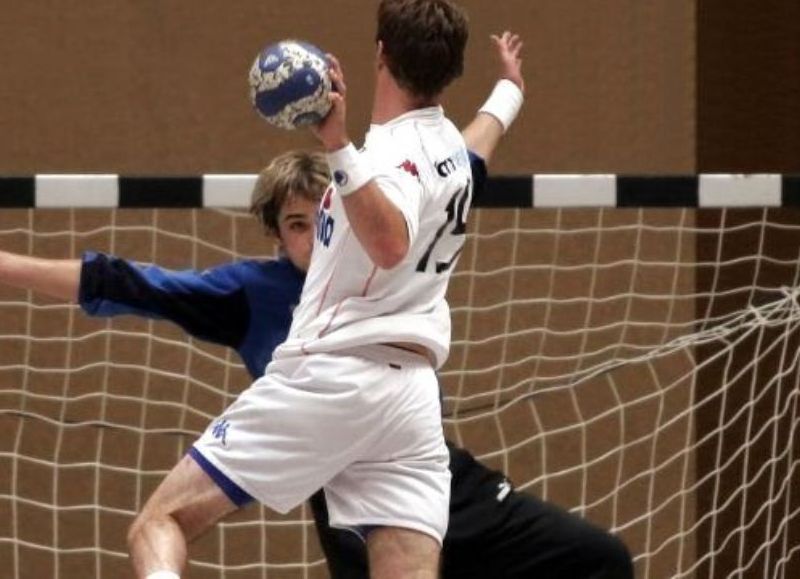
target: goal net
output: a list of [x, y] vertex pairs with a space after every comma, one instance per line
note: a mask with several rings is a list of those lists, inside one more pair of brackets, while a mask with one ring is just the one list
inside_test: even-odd
[[[449, 288], [454, 330], [451, 357], [441, 374], [447, 436], [509, 475], [518, 488], [555, 502], [619, 534], [633, 552], [638, 577], [800, 577], [797, 425], [800, 217], [793, 209], [519, 209], [476, 209], [471, 217], [469, 239]], [[0, 557], [6, 577], [126, 576], [125, 533], [133, 515], [198, 434], [250, 381], [234, 353], [188, 338], [171, 324], [133, 318], [89, 319], [77, 308], [0, 286]], [[71, 258], [90, 248], [174, 268], [201, 268], [243, 256], [270, 256], [275, 251], [246, 213], [218, 209], [17, 209], [0, 211], [0, 249], [44, 257]], [[191, 577], [315, 578], [328, 576], [307, 507], [279, 516], [253, 505], [215, 528], [192, 549]]]

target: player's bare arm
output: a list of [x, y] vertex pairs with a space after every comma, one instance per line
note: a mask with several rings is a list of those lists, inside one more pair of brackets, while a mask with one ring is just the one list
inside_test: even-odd
[[[522, 72], [522, 64], [521, 51], [524, 44], [517, 34], [505, 30], [500, 36], [491, 35], [491, 41], [495, 48], [499, 71], [499, 80], [492, 95], [473, 120], [462, 132], [468, 147], [480, 156], [488, 163], [501, 138], [514, 120], [521, 104], [525, 89], [525, 84]], [[503, 86], [503, 80], [512, 84]]]
[[0, 283], [11, 286], [29, 290], [56, 298], [68, 301], [77, 301], [81, 266], [80, 260], [73, 259], [67, 260], [60, 260], [44, 259], [0, 251]]
[[[351, 226], [360, 243], [375, 265], [384, 269], [391, 269], [402, 261], [408, 251], [409, 241], [405, 219], [401, 212], [384, 194], [374, 180], [369, 179], [359, 187], [343, 197], [344, 206]], [[321, 123], [312, 129], [329, 155], [344, 157], [352, 157], [355, 151], [346, 129], [346, 86], [340, 62], [333, 55], [329, 55], [331, 80], [336, 88], [330, 95], [332, 104], [331, 111]], [[334, 180], [341, 179], [353, 180], [358, 179], [358, 168], [354, 167], [351, 175], [338, 176], [334, 170]], [[340, 189], [348, 183], [336, 182]]]

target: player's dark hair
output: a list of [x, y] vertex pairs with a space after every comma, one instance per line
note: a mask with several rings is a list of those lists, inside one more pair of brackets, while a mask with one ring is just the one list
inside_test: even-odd
[[328, 165], [323, 154], [301, 151], [291, 151], [274, 158], [259, 174], [252, 193], [250, 211], [261, 223], [267, 234], [279, 236], [279, 225], [278, 221], [280, 210], [289, 199], [299, 195], [312, 201], [319, 202], [331, 180]]
[[440, 94], [447, 85], [463, 73], [465, 48], [468, 37], [468, 21], [464, 10], [449, 0], [381, 0], [378, 10], [378, 26], [376, 40], [382, 42], [387, 66], [400, 87], [425, 100], [429, 100]]

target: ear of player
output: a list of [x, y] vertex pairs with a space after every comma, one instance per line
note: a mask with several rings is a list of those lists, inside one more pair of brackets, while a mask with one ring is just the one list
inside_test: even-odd
[[265, 47], [257, 56], [250, 70], [249, 79], [251, 99], [255, 110], [269, 123], [280, 128], [291, 130], [318, 123], [327, 115], [331, 106], [329, 95], [332, 87], [328, 71], [328, 61], [324, 52], [312, 44], [297, 40], [284, 40]]

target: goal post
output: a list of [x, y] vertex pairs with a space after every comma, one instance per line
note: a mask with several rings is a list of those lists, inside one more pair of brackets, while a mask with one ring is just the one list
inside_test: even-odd
[[[695, 176], [540, 175], [492, 179], [471, 214], [467, 244], [450, 284], [453, 330], [451, 355], [441, 374], [447, 436], [508, 473], [518, 488], [553, 501], [620, 534], [633, 552], [638, 577], [733, 577], [738, 573], [787, 578], [800, 574], [797, 423], [800, 226], [796, 178], [781, 175]], [[107, 320], [87, 317], [75, 307], [0, 285], [0, 554], [12, 577], [68, 576], [89, 570], [99, 577], [125, 575], [125, 529], [154, 487], [205, 427], [251, 381], [232, 352], [193, 339], [168, 323], [123, 317]], [[74, 258], [91, 249], [172, 268], [203, 268], [232, 259], [274, 255], [274, 248], [244, 210], [254, 175], [218, 175], [178, 178], [49, 175], [0, 179], [0, 249], [43, 257]], [[308, 507], [280, 516], [255, 506], [216, 527], [191, 552], [193, 577], [327, 577]]]

